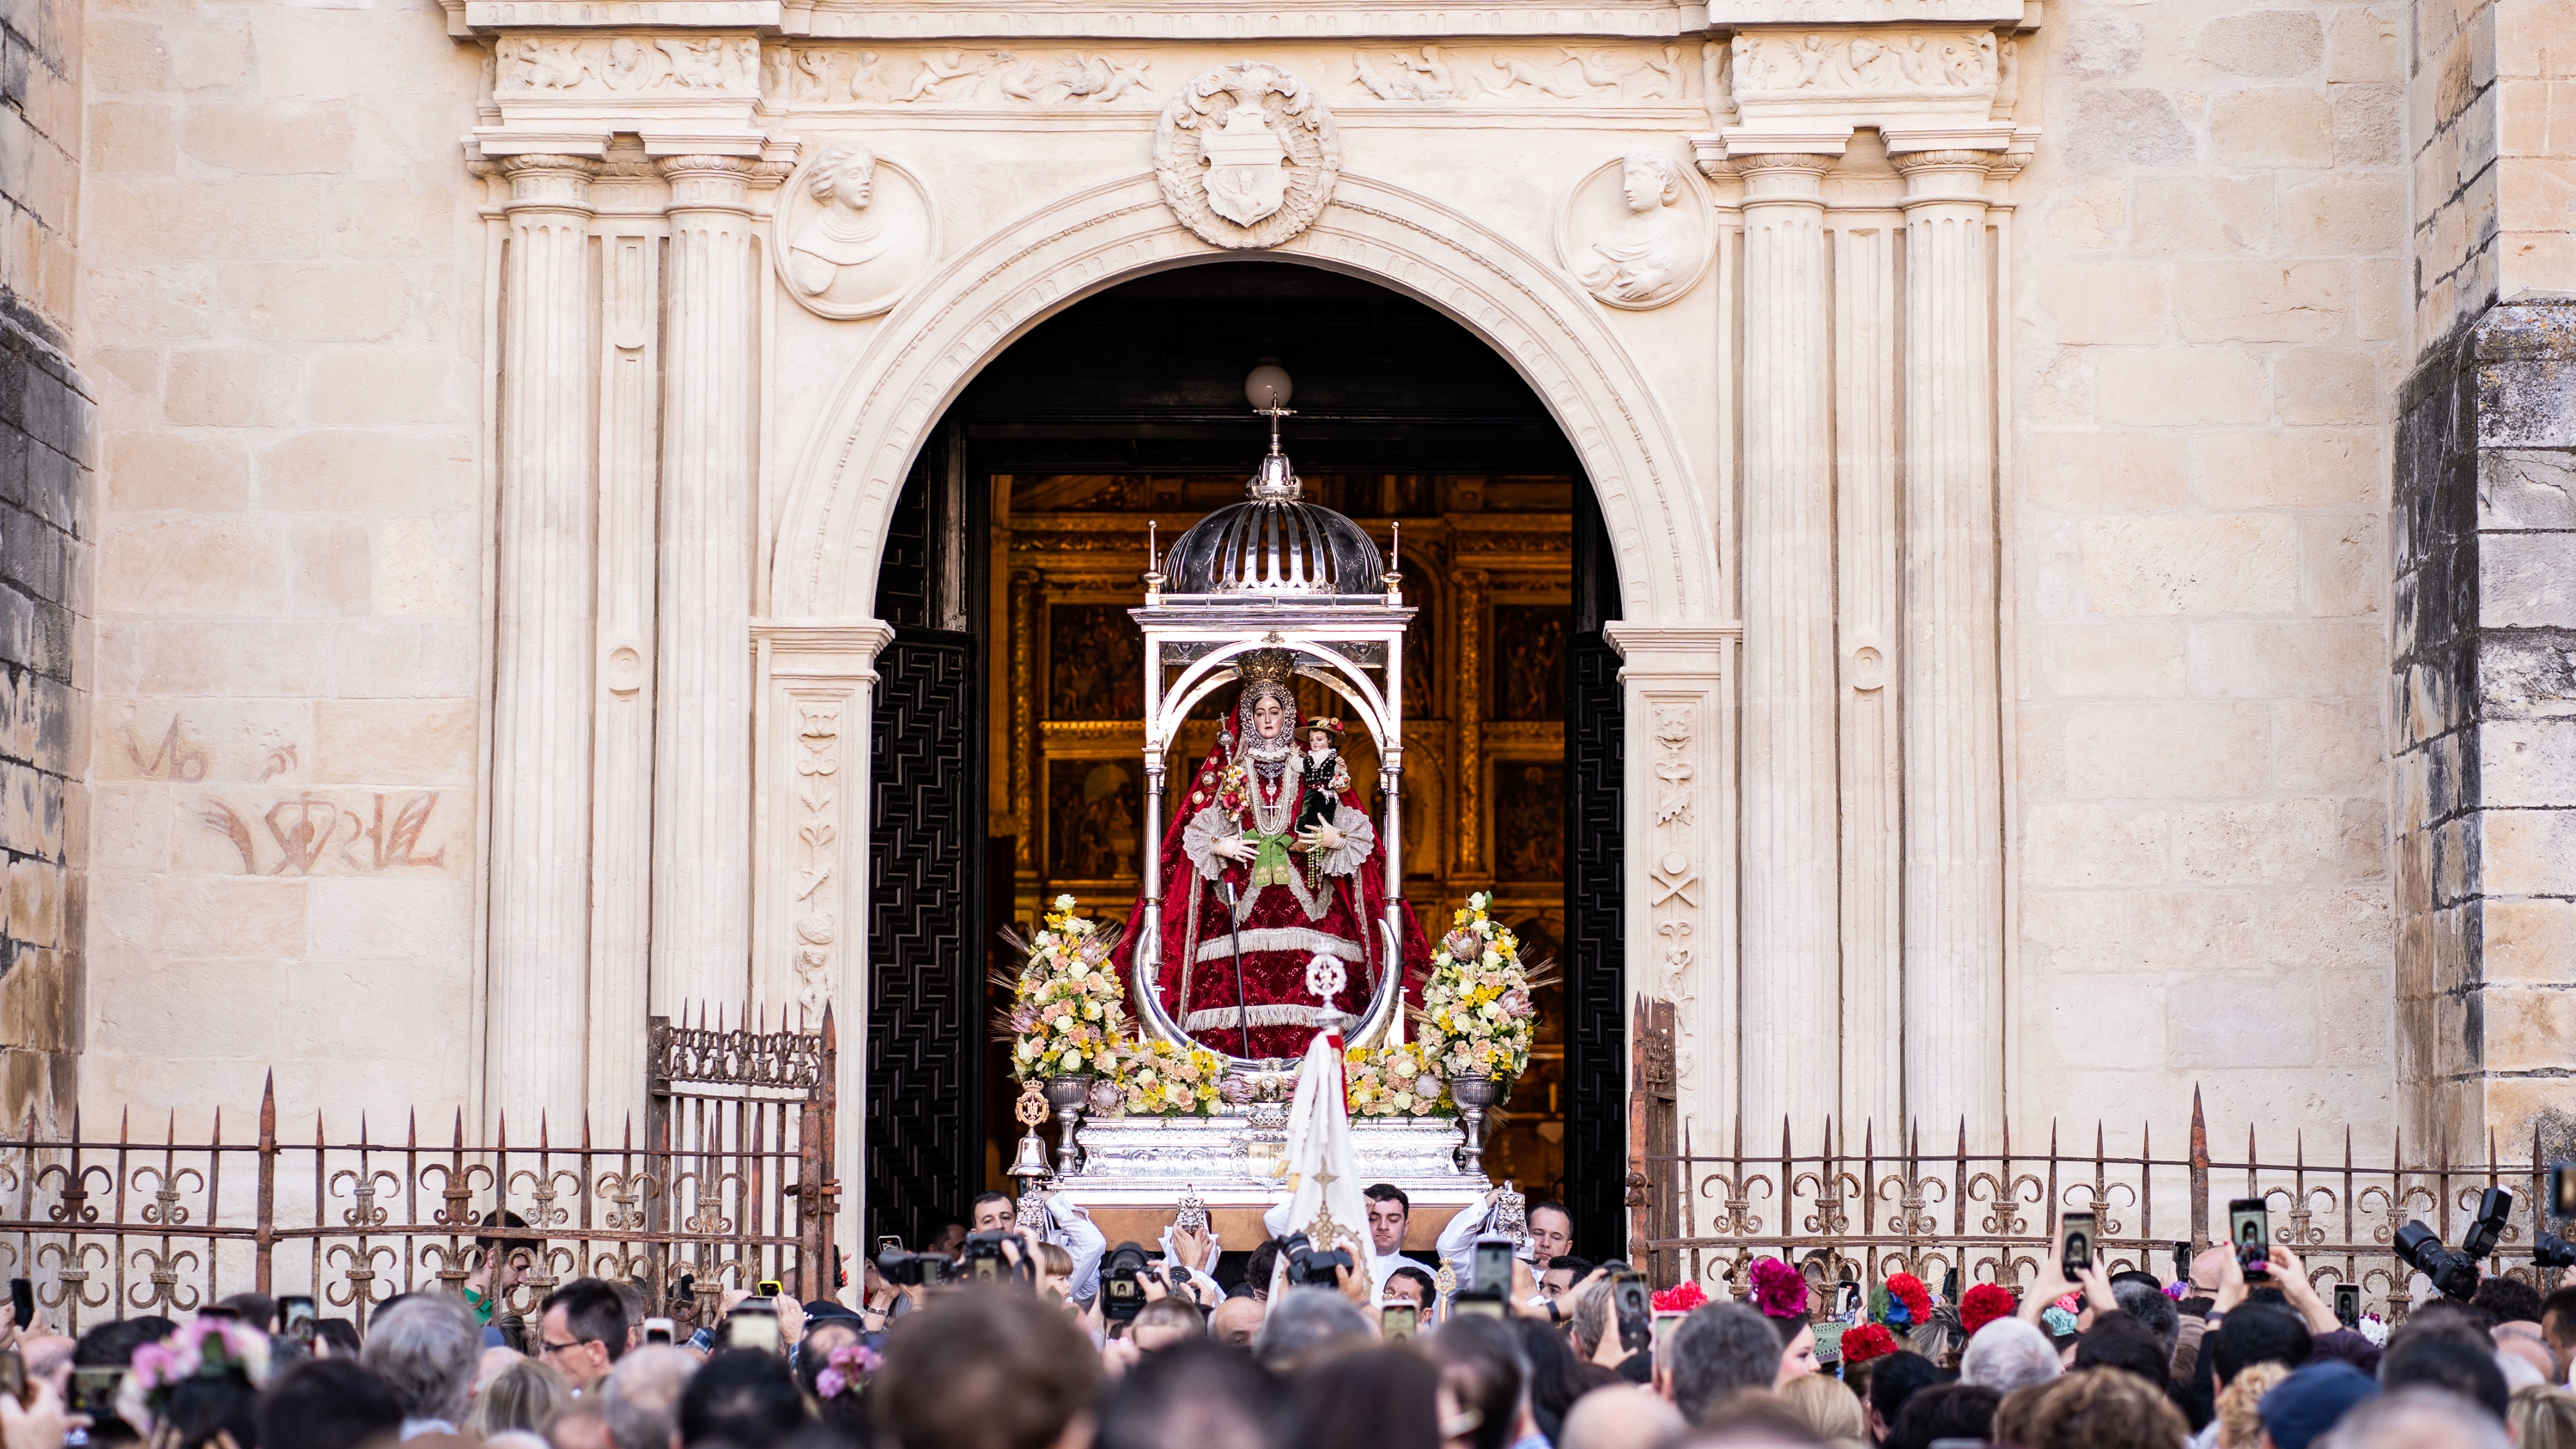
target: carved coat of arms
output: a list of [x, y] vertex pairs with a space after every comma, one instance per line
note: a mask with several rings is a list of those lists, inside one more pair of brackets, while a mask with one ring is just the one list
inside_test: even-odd
[[1207, 71], [1181, 88], [1164, 110], [1154, 138], [1157, 175], [1166, 200], [1182, 223], [1213, 245], [1239, 249], [1267, 248], [1297, 236], [1321, 213], [1339, 173], [1338, 137], [1327, 109], [1302, 79], [1266, 62], [1239, 62]]

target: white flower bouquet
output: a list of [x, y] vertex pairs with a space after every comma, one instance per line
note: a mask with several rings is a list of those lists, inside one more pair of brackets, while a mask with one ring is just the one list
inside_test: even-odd
[[1417, 1019], [1422, 1058], [1441, 1076], [1489, 1076], [1508, 1084], [1527, 1068], [1534, 1028], [1533, 982], [1522, 961], [1514, 932], [1489, 917], [1490, 895], [1478, 892], [1454, 915], [1453, 928], [1437, 943]]
[[1446, 1086], [1420, 1044], [1409, 1043], [1391, 1048], [1349, 1048], [1345, 1054], [1346, 1102], [1353, 1116], [1417, 1116], [1454, 1114], [1455, 1106], [1448, 1098]]
[[1126, 1020], [1123, 991], [1110, 960], [1115, 937], [1078, 913], [1074, 896], [1060, 895], [1028, 949], [1028, 958], [1012, 982], [1015, 1003], [1000, 1035], [1010, 1042], [1013, 1075], [1021, 1081], [1109, 1071], [1113, 1046]]

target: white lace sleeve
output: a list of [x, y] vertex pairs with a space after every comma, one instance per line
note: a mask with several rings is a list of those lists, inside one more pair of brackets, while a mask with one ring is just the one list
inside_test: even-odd
[[1317, 857], [1324, 874], [1338, 876], [1355, 874], [1361, 864], [1373, 854], [1376, 843], [1374, 826], [1363, 812], [1344, 804], [1337, 806], [1333, 824], [1343, 837], [1343, 843], [1334, 849], [1323, 852]]
[[1220, 876], [1226, 860], [1215, 852], [1217, 846], [1237, 835], [1233, 822], [1223, 811], [1211, 807], [1200, 810], [1186, 825], [1182, 838], [1183, 849], [1193, 865], [1205, 879], [1214, 880]]

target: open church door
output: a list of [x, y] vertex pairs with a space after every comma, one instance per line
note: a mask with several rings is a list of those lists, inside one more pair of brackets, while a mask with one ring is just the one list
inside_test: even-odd
[[1604, 624], [1617, 618], [1618, 586], [1610, 544], [1590, 486], [1573, 490], [1573, 621], [1566, 665], [1566, 942], [1565, 971], [1567, 1122], [1565, 1178], [1576, 1253], [1594, 1260], [1629, 1256], [1626, 1242], [1627, 1112], [1627, 994], [1623, 944], [1624, 713], [1619, 654], [1604, 634]]

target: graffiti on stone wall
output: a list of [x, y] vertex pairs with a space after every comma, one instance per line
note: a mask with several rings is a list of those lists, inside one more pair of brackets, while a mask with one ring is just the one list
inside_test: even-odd
[[226, 838], [239, 856], [242, 874], [271, 876], [343, 873], [374, 876], [409, 869], [444, 870], [448, 863], [448, 846], [425, 850], [423, 838], [443, 792], [430, 790], [413, 792], [364, 792], [354, 797], [334, 797], [310, 791], [272, 801], [265, 810], [213, 797], [203, 802], [199, 825]]

